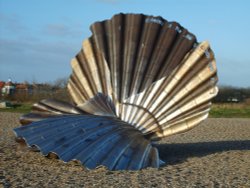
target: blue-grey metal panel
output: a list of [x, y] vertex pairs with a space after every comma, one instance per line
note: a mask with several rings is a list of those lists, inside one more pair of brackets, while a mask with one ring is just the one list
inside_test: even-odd
[[16, 136], [23, 138], [30, 147], [35, 146], [38, 148], [43, 155], [47, 155], [51, 152], [55, 153], [59, 158], [66, 162], [73, 160], [79, 160], [85, 166], [91, 169], [101, 165], [105, 166], [111, 170], [119, 170], [128, 169], [135, 170], [147, 167], [159, 167], [159, 160], [158, 153], [155, 153], [156, 148], [151, 145], [150, 141], [144, 138], [143, 134], [132, 126], [122, 121], [117, 118], [111, 117], [88, 115], [64, 115], [64, 116], [52, 118], [32, 123], [29, 125], [22, 126], [14, 129]]

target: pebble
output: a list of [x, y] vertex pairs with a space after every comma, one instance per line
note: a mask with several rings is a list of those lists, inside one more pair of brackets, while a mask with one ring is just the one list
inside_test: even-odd
[[160, 141], [158, 145], [159, 150], [162, 160], [166, 161], [166, 165], [158, 169], [149, 168], [138, 171], [109, 171], [105, 168], [100, 168], [93, 170], [88, 170], [76, 162], [65, 163], [57, 159], [51, 159], [44, 157], [38, 152], [33, 152], [15, 142], [15, 137], [12, 131], [13, 128], [19, 126], [18, 120], [21, 114], [14, 113], [0, 112], [0, 187], [101, 187], [203, 187], [250, 187], [250, 119], [236, 119], [230, 118], [212, 119], [208, 119], [199, 126], [186, 133], [169, 137]]

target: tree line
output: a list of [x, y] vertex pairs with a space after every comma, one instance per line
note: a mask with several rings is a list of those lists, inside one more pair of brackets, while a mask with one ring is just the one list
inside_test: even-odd
[[31, 82], [33, 83], [25, 82], [25, 83], [30, 88], [26, 91], [16, 92], [10, 95], [0, 95], [0, 99], [19, 103], [28, 102], [32, 103], [40, 101], [40, 100], [49, 98], [56, 99], [64, 101], [70, 101], [70, 99], [67, 90], [67, 78], [61, 78], [51, 83], [43, 83]]
[[214, 98], [213, 102], [216, 103], [235, 103], [246, 102], [250, 100], [250, 87], [244, 88], [240, 87], [226, 86], [220, 86], [219, 89], [218, 95]]
[[[14, 93], [13, 95], [9, 96], [1, 96], [1, 99], [6, 100], [8, 100], [18, 102], [36, 102], [43, 99], [49, 98], [58, 99], [64, 101], [69, 101], [71, 100], [68, 94], [67, 87], [67, 78], [60, 78], [55, 81], [51, 83], [37, 83], [33, 82], [32, 84], [26, 83], [32, 86], [32, 92]], [[213, 99], [213, 103], [239, 103], [248, 101], [249, 104], [250, 98], [250, 87], [245, 88], [229, 86], [219, 86], [219, 91], [217, 96]]]

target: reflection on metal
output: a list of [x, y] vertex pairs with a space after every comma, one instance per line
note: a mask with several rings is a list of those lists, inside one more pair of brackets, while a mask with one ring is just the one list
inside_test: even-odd
[[151, 145], [150, 141], [144, 138], [142, 133], [128, 124], [116, 118], [111, 117], [88, 115], [68, 115], [54, 118], [50, 118], [40, 122], [33, 123], [28, 126], [23, 126], [19, 128], [15, 129], [15, 133], [24, 137], [26, 142], [31, 146], [34, 145], [41, 151], [43, 155], [48, 155], [50, 151], [57, 154], [59, 158], [66, 162], [73, 160], [79, 160], [88, 168], [92, 169], [99, 165], [103, 165], [110, 169], [114, 170], [131, 169], [131, 170], [144, 168], [149, 166], [154, 167], [158, 167], [160, 162], [157, 149]]
[[32, 113], [21, 117], [21, 124], [31, 124], [14, 130], [17, 136], [25, 139], [29, 146], [36, 145], [45, 156], [50, 152], [56, 153], [62, 160], [67, 161], [75, 159], [80, 160], [87, 168], [94, 168], [102, 164], [112, 170], [119, 169], [139, 169], [147, 167], [157, 167], [161, 164], [156, 147], [151, 146], [151, 142], [173, 134], [184, 132], [194, 127], [207, 118], [212, 98], [216, 96], [218, 90], [216, 86], [217, 80], [217, 72], [214, 55], [207, 41], [198, 43], [195, 36], [176, 22], [169, 22], [160, 17], [156, 17], [139, 14], [116, 14], [111, 19], [91, 24], [92, 36], [85, 40], [81, 50], [71, 62], [73, 71], [68, 82], [68, 89], [75, 105], [73, 105], [53, 100], [44, 100], [34, 105]]

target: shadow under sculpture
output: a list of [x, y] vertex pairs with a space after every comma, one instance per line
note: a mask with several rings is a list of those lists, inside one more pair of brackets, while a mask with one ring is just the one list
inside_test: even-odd
[[195, 36], [176, 22], [169, 22], [162, 18], [140, 14], [124, 14], [120, 13], [107, 20], [91, 24], [92, 35], [84, 41], [81, 50], [71, 62], [72, 70], [67, 87], [72, 100], [72, 104], [51, 99], [46, 99], [34, 104], [31, 113], [21, 117], [20, 122], [24, 125], [14, 129], [18, 141], [25, 140], [28, 146], [35, 146], [44, 156], [54, 152], [62, 161], [78, 160], [86, 167], [90, 169], [103, 165], [111, 170], [121, 170], [128, 169], [135, 170], [150, 167], [158, 167], [164, 162], [159, 159], [158, 149], [152, 143], [164, 137], [187, 131], [191, 129], [207, 118], [211, 105], [211, 101], [216, 95], [218, 91], [216, 86], [217, 80], [217, 72], [214, 55], [207, 41], [198, 43]]

